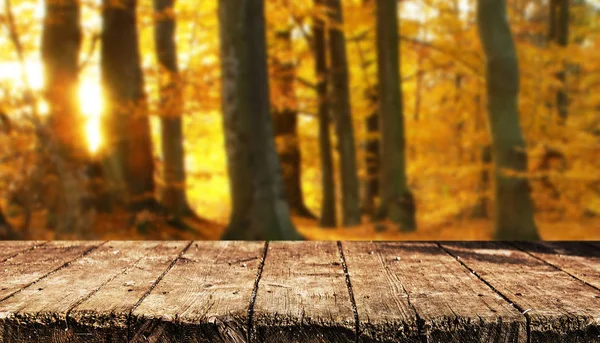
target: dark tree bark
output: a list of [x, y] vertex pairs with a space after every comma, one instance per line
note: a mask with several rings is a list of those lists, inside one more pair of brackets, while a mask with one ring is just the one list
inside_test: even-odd
[[[82, 204], [88, 200], [89, 183], [79, 175], [91, 163], [83, 128], [83, 118], [80, 112], [78, 94], [79, 58], [82, 36], [80, 24], [81, 15], [79, 1], [75, 0], [56, 1], [46, 0], [44, 3], [45, 15], [42, 34], [41, 49], [44, 77], [44, 94], [49, 106], [49, 136], [45, 132], [46, 127], [38, 126], [40, 141], [48, 160], [39, 170], [39, 177], [43, 177], [49, 173], [55, 175], [58, 182], [52, 187], [60, 188], [54, 200], [46, 202], [46, 226], [56, 230], [57, 237], [64, 233], [74, 233], [85, 235], [89, 234], [89, 226], [86, 219], [89, 215], [88, 208]], [[24, 236], [28, 234], [25, 229]]]
[[289, 207], [285, 200], [284, 188], [280, 163], [275, 146], [270, 108], [269, 87], [267, 64], [264, 9], [264, 0], [219, 0], [219, 11], [222, 71], [222, 95], [228, 167], [231, 182], [232, 210], [230, 222], [223, 239], [264, 239], [273, 240], [301, 238], [291, 221]]
[[[365, 148], [364, 162], [366, 167], [366, 176], [363, 184], [364, 190], [362, 201], [361, 210], [362, 214], [368, 215], [374, 220], [377, 209], [377, 201], [379, 197], [380, 151], [379, 112], [379, 90], [378, 81], [370, 82], [370, 77], [368, 67], [373, 61], [368, 59], [360, 43], [364, 40], [372, 41], [370, 35], [366, 34], [362, 38], [354, 41], [358, 50], [358, 54], [363, 76], [364, 98], [371, 110], [366, 119], [365, 123], [367, 134], [366, 138], [364, 142]], [[375, 0], [363, 0], [362, 3], [364, 11], [369, 13], [375, 17]]]
[[[480, 163], [485, 166], [480, 170], [477, 185], [477, 191], [478, 197], [473, 209], [471, 216], [474, 218], [490, 218], [488, 192], [491, 186], [490, 177], [490, 170], [485, 167], [492, 163], [491, 149], [490, 144], [486, 142], [483, 146], [478, 149], [473, 160], [474, 163]], [[485, 125], [485, 116], [482, 102], [482, 98], [479, 93], [475, 98], [476, 106], [477, 110], [475, 116], [475, 129], [480, 132], [487, 132]]]
[[3, 227], [8, 227], [9, 225], [8, 220], [7, 222], [6, 218], [1, 208], [0, 211], [0, 226]]
[[415, 212], [415, 206], [412, 194], [407, 184], [405, 154], [405, 134], [402, 95], [400, 76], [397, 1], [377, 0], [377, 36], [378, 70], [380, 90], [379, 94], [380, 100], [379, 108], [381, 128], [381, 186], [381, 202], [378, 215], [378, 219], [388, 218], [393, 222], [399, 225], [402, 231], [412, 231], [416, 229]]
[[340, 162], [343, 226], [359, 225], [361, 221], [358, 173], [357, 167], [355, 142], [350, 101], [349, 70], [347, 58], [345, 35], [343, 31], [343, 12], [341, 0], [326, 0], [329, 10], [331, 25], [329, 32], [330, 74], [332, 105], [332, 111], [334, 115]]
[[[319, 146], [321, 163], [322, 189], [323, 194], [322, 198], [320, 224], [323, 227], [334, 227], [337, 225], [336, 214], [336, 205], [333, 161], [330, 130], [330, 104], [328, 94], [328, 84], [327, 45], [325, 25], [323, 20], [319, 16], [315, 16], [313, 28], [315, 64], [315, 71], [317, 79], [318, 112], [319, 128]], [[315, 0], [315, 5], [323, 6], [323, 0]]]
[[[562, 47], [566, 47], [569, 42], [570, 3], [570, 0], [550, 0], [549, 33], [549, 41], [554, 43]], [[564, 123], [568, 115], [568, 96], [566, 88], [566, 65], [564, 65], [562, 70], [558, 72], [557, 77], [563, 86], [557, 91], [556, 98], [556, 105], [560, 121]]]
[[49, 105], [50, 121], [50, 127], [64, 157], [70, 160], [81, 160], [88, 156], [86, 142], [83, 132], [83, 123], [78, 103], [78, 88], [79, 58], [82, 36], [80, 24], [80, 9], [78, 0], [55, 1], [45, 0], [44, 5], [46, 14], [44, 20], [41, 49], [44, 72], [44, 84], [45, 95]]
[[161, 147], [163, 158], [163, 172], [164, 184], [160, 193], [160, 201], [162, 206], [177, 217], [192, 214], [186, 195], [186, 178], [183, 140], [184, 140], [182, 123], [183, 107], [182, 87], [177, 64], [177, 52], [175, 39], [176, 21], [172, 16], [175, 0], [154, 0], [153, 4], [156, 17], [154, 36], [156, 55], [161, 70], [160, 99], [161, 131]]
[[18, 234], [11, 226], [4, 215], [4, 214], [1, 208], [0, 211], [0, 240], [17, 239], [22, 239], [21, 235]]
[[518, 113], [519, 73], [516, 51], [507, 19], [506, 0], [478, 0], [477, 17], [479, 33], [487, 61], [486, 69], [489, 120], [492, 136], [492, 153], [495, 164], [495, 208], [494, 219], [496, 239], [521, 240], [539, 239], [533, 215], [533, 207], [530, 195], [530, 187], [528, 179], [508, 174], [507, 170], [512, 172], [523, 173], [527, 172], [527, 154], [525, 150], [525, 143], [521, 132]]
[[[564, 48], [568, 45], [569, 41], [570, 0], [551, 0], [549, 6], [549, 22], [548, 41]], [[568, 116], [568, 93], [566, 88], [567, 74], [567, 65], [563, 61], [563, 67], [556, 75], [557, 79], [561, 82], [561, 86], [556, 92], [555, 99], [555, 103], [560, 124], [564, 125]], [[564, 166], [566, 165], [566, 158], [562, 152], [550, 147], [545, 147], [545, 152], [537, 168], [545, 174], [549, 172], [554, 161], [557, 161]], [[560, 195], [559, 191], [548, 175], [543, 175], [540, 181], [544, 188], [546, 188], [554, 199], [559, 199]]]
[[103, 0], [103, 29], [101, 39], [101, 73], [106, 102], [103, 128], [107, 146], [106, 156], [104, 164], [105, 174], [110, 184], [113, 201], [125, 199], [131, 210], [154, 209], [155, 205], [154, 192], [154, 169], [149, 121], [143, 84], [143, 77], [140, 62], [138, 35], [136, 25], [136, 0], [126, 0], [115, 6], [111, 0]]
[[367, 91], [367, 99], [374, 109], [368, 116], [366, 122], [367, 136], [365, 154], [366, 172], [367, 176], [363, 208], [364, 212], [372, 216], [376, 214], [377, 205], [376, 200], [380, 195], [379, 179], [381, 162], [380, 147], [380, 124], [378, 102], [379, 104], [379, 97], [377, 87], [370, 87]]
[[301, 181], [301, 155], [298, 132], [298, 116], [294, 83], [296, 70], [292, 56], [293, 49], [291, 31], [292, 27], [286, 24], [286, 27], [275, 32], [275, 46], [282, 54], [275, 53], [272, 60], [275, 77], [273, 86], [278, 88], [281, 101], [273, 104], [273, 115], [276, 145], [282, 166], [286, 197], [292, 213], [299, 216], [313, 219], [317, 219], [306, 206], [303, 195]]
[[[570, 12], [570, 0], [550, 0], [549, 31], [549, 41], [558, 45], [563, 48], [568, 46], [569, 42], [569, 26], [571, 17]], [[568, 105], [569, 101], [567, 89], [566, 90], [567, 72], [568, 67], [564, 61], [563, 64], [563, 68], [557, 73], [557, 77], [563, 86], [557, 91], [556, 98], [556, 105], [560, 121], [564, 124], [568, 115]]]

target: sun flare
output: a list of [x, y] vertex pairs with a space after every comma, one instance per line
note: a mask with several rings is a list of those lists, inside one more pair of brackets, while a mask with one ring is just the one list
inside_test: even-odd
[[84, 129], [87, 141], [88, 147], [91, 153], [96, 153], [102, 145], [102, 139], [100, 131], [100, 122], [103, 103], [102, 105], [101, 89], [99, 84], [88, 78], [86, 78], [81, 81], [78, 94], [80, 103], [81, 111], [85, 119], [84, 125]]

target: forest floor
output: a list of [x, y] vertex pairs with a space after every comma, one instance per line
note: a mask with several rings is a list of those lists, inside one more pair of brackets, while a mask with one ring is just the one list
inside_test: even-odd
[[[297, 225], [301, 233], [311, 240], [414, 240], [418, 241], [435, 240], [443, 241], [448, 240], [492, 240], [493, 234], [493, 224], [491, 220], [458, 220], [451, 222], [433, 224], [421, 223], [415, 232], [403, 232], [393, 229], [393, 225], [387, 225], [388, 229], [384, 231], [377, 230], [373, 224], [364, 224], [360, 226], [347, 228], [325, 229], [317, 227], [315, 223], [308, 223], [303, 219], [296, 219]], [[600, 217], [577, 222], [571, 221], [536, 220], [542, 240], [600, 240]]]
[[[142, 224], [132, 225], [127, 214], [122, 214], [98, 214], [95, 219], [92, 231], [83, 235], [75, 234], [56, 236], [53, 231], [44, 228], [44, 214], [37, 214], [32, 223], [28, 239], [50, 240], [55, 239], [148, 240], [218, 240], [225, 227], [226, 222], [207, 222], [186, 221], [186, 229], [175, 227], [166, 222], [165, 218], [149, 216], [145, 218]], [[474, 220], [470, 219], [431, 223], [420, 221], [417, 230], [413, 232], [401, 232], [388, 223], [384, 223], [385, 229], [379, 229], [380, 225], [376, 226], [364, 220], [365, 224], [355, 227], [333, 228], [321, 228], [316, 221], [302, 218], [293, 218], [300, 233], [310, 240], [415, 240], [419, 241], [430, 240], [491, 240], [493, 236], [493, 225], [491, 220]], [[574, 221], [560, 220], [545, 218], [535, 218], [542, 240], [600, 240], [600, 217]], [[18, 227], [18, 218], [10, 220]]]

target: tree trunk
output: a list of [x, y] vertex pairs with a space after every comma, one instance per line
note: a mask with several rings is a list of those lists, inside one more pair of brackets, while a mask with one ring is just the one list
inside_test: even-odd
[[14, 230], [8, 222], [1, 208], [0, 211], [0, 240], [15, 239], [22, 239], [21, 235], [20, 235], [16, 232]]
[[399, 58], [397, 1], [377, 0], [377, 35], [378, 69], [380, 90], [379, 94], [380, 102], [379, 110], [381, 125], [381, 186], [381, 202], [378, 215], [378, 219], [388, 218], [393, 222], [399, 225], [402, 231], [412, 231], [416, 229], [415, 212], [415, 206], [412, 194], [407, 185], [405, 154], [405, 135]]
[[111, 0], [104, 0], [103, 21], [103, 28], [101, 40], [101, 71], [106, 103], [106, 112], [103, 125], [105, 138], [107, 142], [107, 154], [104, 165], [114, 200], [125, 199], [131, 209], [137, 211], [146, 208], [154, 209], [154, 169], [149, 121], [143, 83], [143, 78], [140, 61], [138, 35], [136, 25], [136, 0], [126, 0], [115, 6]]
[[270, 112], [269, 83], [267, 65], [264, 8], [264, 0], [219, 0], [219, 11], [222, 71], [222, 96], [228, 159], [228, 167], [230, 176], [233, 208], [229, 226], [224, 234], [223, 239], [243, 239], [264, 240], [297, 239], [301, 238], [291, 221], [289, 208], [285, 198], [281, 168], [274, 141], [272, 120]]
[[[474, 158], [474, 163], [480, 163], [484, 166], [480, 169], [477, 186], [477, 200], [471, 214], [473, 218], [490, 218], [488, 192], [491, 186], [490, 181], [490, 170], [486, 167], [492, 163], [491, 149], [490, 145], [487, 141], [478, 150]], [[475, 98], [476, 106], [475, 129], [479, 132], [488, 132], [485, 127], [485, 120], [483, 111], [482, 98], [480, 94], [478, 93]]]
[[1, 208], [0, 211], [0, 227], [8, 227], [9, 225], [9, 224]]
[[186, 197], [186, 178], [183, 140], [184, 140], [182, 124], [183, 107], [182, 86], [178, 70], [175, 36], [176, 22], [173, 13], [175, 0], [153, 0], [154, 8], [156, 17], [154, 37], [157, 60], [161, 69], [160, 100], [161, 130], [161, 147], [163, 158], [163, 172], [164, 184], [160, 193], [160, 202], [170, 213], [176, 216], [182, 216], [192, 213]]
[[83, 121], [79, 110], [78, 91], [79, 57], [82, 37], [80, 23], [80, 9], [78, 1], [74, 0], [59, 1], [46, 0], [44, 4], [46, 13], [44, 21], [41, 48], [41, 52], [44, 70], [45, 94], [49, 106], [50, 120], [50, 127], [63, 156], [71, 161], [83, 159], [88, 156], [86, 142], [83, 132]]
[[[321, 162], [322, 188], [323, 193], [322, 198], [320, 224], [323, 227], [334, 227], [337, 225], [336, 214], [336, 204], [333, 161], [330, 131], [330, 104], [328, 96], [328, 86], [327, 47], [326, 34], [324, 22], [319, 16], [315, 16], [313, 28], [314, 45], [315, 65], [315, 70], [317, 81], [318, 110], [319, 128], [319, 146]], [[323, 0], [315, 0], [315, 5], [323, 6]]]
[[41, 137], [41, 142], [51, 166], [43, 167], [42, 175], [49, 173], [54, 174], [59, 182], [56, 186], [61, 188], [56, 199], [47, 203], [46, 227], [56, 230], [57, 237], [64, 233], [88, 235], [89, 227], [86, 219], [89, 215], [88, 209], [81, 205], [88, 197], [89, 186], [86, 180], [80, 177], [84, 169], [91, 163], [83, 128], [84, 121], [80, 111], [78, 94], [79, 58], [82, 36], [80, 24], [81, 15], [79, 2], [75, 0], [56, 1], [46, 0], [44, 4], [45, 15], [42, 34], [41, 49], [44, 77], [44, 93], [49, 109], [49, 129], [52, 137]]
[[298, 125], [298, 115], [295, 94], [294, 84], [296, 69], [293, 59], [291, 27], [286, 27], [275, 34], [276, 40], [275, 45], [278, 51], [282, 51], [280, 55], [275, 54], [272, 60], [275, 75], [274, 86], [278, 87], [280, 98], [273, 106], [273, 115], [276, 145], [281, 162], [286, 196], [291, 212], [299, 216], [314, 219], [316, 218], [307, 207], [304, 200], [301, 181], [301, 154], [297, 129]]
[[[355, 40], [363, 76], [363, 80], [364, 98], [371, 110], [365, 121], [366, 133], [366, 137], [364, 142], [365, 148], [365, 154], [364, 161], [366, 168], [366, 175], [363, 186], [364, 190], [362, 201], [361, 212], [369, 216], [374, 219], [377, 211], [379, 192], [380, 152], [379, 111], [378, 107], [379, 103], [379, 97], [378, 80], [370, 82], [368, 66], [372, 64], [373, 61], [367, 59], [361, 44], [362, 39], [369, 40], [372, 38], [367, 34], [360, 39]], [[366, 13], [375, 17], [375, 0], [362, 0], [362, 7]]]
[[[464, 136], [465, 122], [464, 118], [459, 118], [455, 125], [456, 134], [457, 154], [456, 158], [459, 163], [463, 163], [464, 153], [464, 142], [463, 144]], [[464, 76], [459, 72], [454, 75], [455, 94], [452, 107], [454, 108], [457, 113], [462, 113], [461, 103], [462, 93], [462, 87]]]
[[361, 221], [358, 174], [357, 167], [355, 143], [350, 101], [349, 69], [347, 60], [345, 36], [343, 29], [343, 13], [341, 0], [327, 0], [332, 27], [329, 31], [329, 45], [331, 65], [332, 107], [335, 120], [336, 133], [338, 140], [338, 149], [340, 157], [340, 164], [342, 200], [343, 226], [359, 225]]
[[376, 199], [380, 196], [379, 178], [381, 161], [380, 150], [380, 124], [378, 104], [379, 100], [378, 91], [375, 86], [367, 89], [367, 99], [374, 109], [368, 116], [366, 122], [367, 135], [365, 152], [366, 174], [367, 179], [363, 209], [368, 215], [375, 216], [377, 207]]
[[[564, 48], [568, 45], [569, 39], [570, 4], [569, 0], [551, 0], [550, 5], [549, 41], [554, 43]], [[556, 98], [556, 105], [560, 121], [564, 123], [568, 115], [568, 95], [566, 89], [566, 64], [559, 73], [558, 71], [557, 77], [561, 83], [561, 88], [557, 91]]]
[[487, 74], [488, 112], [492, 137], [492, 153], [495, 163], [495, 192], [496, 202], [494, 217], [496, 239], [517, 239], [526, 240], [539, 238], [533, 215], [533, 207], [530, 195], [530, 187], [528, 179], [510, 174], [512, 172], [523, 173], [527, 172], [527, 154], [525, 150], [525, 144], [520, 127], [518, 111], [519, 73], [516, 51], [507, 19], [506, 0], [478, 0], [477, 19], [480, 37], [487, 60]]
[[[569, 0], [551, 0], [549, 6], [549, 26], [548, 41], [557, 45], [563, 48], [568, 45], [569, 39], [570, 4]], [[550, 147], [545, 147], [545, 152], [539, 164], [538, 169], [546, 174], [540, 180], [543, 186], [550, 191], [552, 198], [556, 199], [560, 199], [560, 193], [548, 175], [554, 160], [558, 160], [563, 166], [566, 165], [566, 158], [562, 152]], [[560, 88], [556, 91], [556, 107], [559, 121], [561, 125], [564, 125], [568, 116], [568, 95], [566, 87], [566, 73], [567, 65], [563, 62], [563, 68], [555, 75], [561, 84]]]

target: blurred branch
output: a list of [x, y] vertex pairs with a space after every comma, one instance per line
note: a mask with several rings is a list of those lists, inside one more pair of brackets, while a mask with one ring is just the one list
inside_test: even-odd
[[422, 41], [415, 38], [400, 35], [399, 38], [402, 41], [417, 45], [423, 46], [436, 51], [452, 57], [455, 61], [472, 71], [476, 75], [480, 77], [484, 76], [482, 71], [477, 67], [472, 65], [468, 62], [460, 58], [450, 51], [435, 45], [429, 42]]
[[311, 35], [306, 31], [304, 26], [302, 23], [290, 10], [290, 16], [294, 22], [301, 32], [303, 37], [304, 37], [308, 45], [311, 50], [314, 50], [314, 43], [312, 35]]
[[372, 85], [371, 85], [369, 76], [367, 68], [373, 62], [367, 62], [365, 56], [364, 52], [361, 45], [361, 40], [357, 40], [355, 41], [354, 41], [358, 50], [359, 57], [362, 73], [363, 71], [363, 76], [365, 80], [366, 88], [368, 89], [372, 89]]
[[301, 77], [297, 76], [296, 79], [300, 84], [311, 89], [315, 90], [317, 89], [317, 85]]

